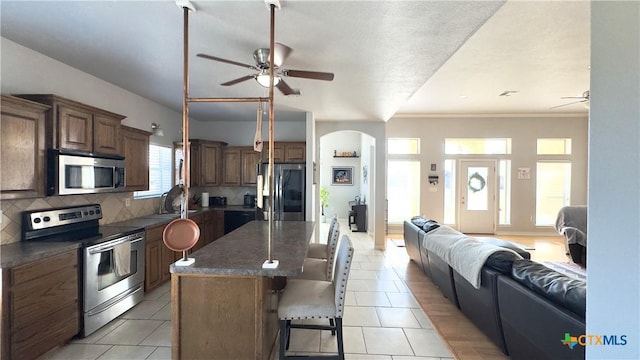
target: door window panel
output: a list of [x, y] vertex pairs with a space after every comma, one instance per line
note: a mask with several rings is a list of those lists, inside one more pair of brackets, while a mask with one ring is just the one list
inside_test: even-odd
[[473, 210], [484, 211], [488, 210], [488, 189], [486, 185], [488, 174], [488, 168], [484, 167], [469, 167], [467, 174], [467, 193], [466, 210]]

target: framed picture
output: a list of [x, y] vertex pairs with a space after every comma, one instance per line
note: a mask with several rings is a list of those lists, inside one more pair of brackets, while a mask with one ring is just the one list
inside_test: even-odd
[[332, 167], [332, 185], [353, 185], [353, 167]]

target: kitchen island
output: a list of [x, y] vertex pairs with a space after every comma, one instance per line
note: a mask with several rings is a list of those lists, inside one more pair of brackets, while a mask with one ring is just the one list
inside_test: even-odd
[[274, 346], [278, 330], [277, 308], [278, 304], [278, 290], [282, 285], [282, 278], [300, 274], [309, 243], [316, 227], [313, 222], [294, 221], [274, 222], [272, 238], [272, 258], [280, 261], [277, 269], [263, 269], [262, 265], [268, 257], [268, 221], [252, 221], [188, 256], [195, 259], [195, 264], [182, 267], [171, 264], [172, 327], [172, 359], [269, 359]]

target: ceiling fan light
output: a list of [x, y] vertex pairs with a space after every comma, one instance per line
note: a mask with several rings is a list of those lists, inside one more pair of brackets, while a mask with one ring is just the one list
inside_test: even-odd
[[[270, 85], [270, 78], [269, 74], [263, 73], [262, 74], [256, 75], [255, 80], [262, 86], [268, 88]], [[276, 75], [275, 77], [274, 75], [274, 86], [277, 86], [280, 81], [280, 77]]]

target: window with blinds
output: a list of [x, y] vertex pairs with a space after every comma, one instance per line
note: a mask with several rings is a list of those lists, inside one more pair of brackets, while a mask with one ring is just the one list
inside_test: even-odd
[[149, 190], [145, 191], [140, 191], [134, 192], [134, 199], [139, 199], [143, 198], [156, 197], [160, 196], [161, 194], [170, 190], [172, 186], [171, 178], [172, 170], [172, 148], [153, 144], [149, 144]]

